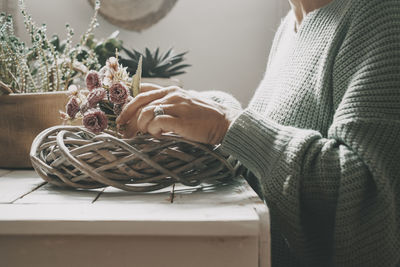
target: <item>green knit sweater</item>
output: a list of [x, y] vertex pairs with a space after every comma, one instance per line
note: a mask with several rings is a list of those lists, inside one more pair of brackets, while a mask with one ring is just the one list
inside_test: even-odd
[[[295, 32], [295, 18], [292, 12], [285, 18], [276, 35], [264, 78], [249, 105], [233, 123], [223, 141], [222, 148], [241, 161], [257, 179], [263, 197], [269, 207], [272, 223], [272, 256], [273, 266], [289, 266], [289, 259], [284, 252], [285, 245], [302, 266], [395, 266], [400, 263], [400, 0], [335, 0], [330, 4], [309, 14], [304, 19], [299, 29]], [[283, 238], [281, 243], [275, 235]]]

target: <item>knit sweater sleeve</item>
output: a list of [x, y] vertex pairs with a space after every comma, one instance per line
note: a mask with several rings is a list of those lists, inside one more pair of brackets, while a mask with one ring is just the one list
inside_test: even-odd
[[211, 90], [209, 91], [205, 91], [198, 93], [203, 97], [209, 99], [217, 103], [225, 106], [229, 106], [231, 108], [236, 112], [238, 112], [242, 111], [242, 107], [239, 101], [234, 97], [230, 94], [225, 92], [215, 90]]
[[400, 225], [400, 77], [400, 2], [396, 0], [379, 0], [363, 1], [358, 10], [353, 15], [336, 57], [332, 76], [335, 114], [327, 136], [316, 131], [280, 125], [251, 109], [244, 110], [231, 126], [223, 142], [223, 149], [238, 159], [257, 176], [271, 215], [275, 220], [293, 252], [309, 266], [327, 266], [329, 262], [336, 266], [393, 266], [400, 262]]

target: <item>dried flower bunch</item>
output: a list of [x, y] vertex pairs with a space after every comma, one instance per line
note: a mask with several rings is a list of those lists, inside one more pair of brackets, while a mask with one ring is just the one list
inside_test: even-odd
[[131, 78], [124, 67], [118, 63], [118, 52], [116, 57], [111, 57], [106, 61], [106, 65], [98, 71], [92, 70], [87, 73], [85, 81], [87, 90], [82, 90], [78, 87], [74, 85], [69, 86], [69, 100], [66, 106], [66, 111], [61, 113], [62, 118], [65, 122], [70, 123], [77, 119], [82, 119], [83, 125], [92, 132], [97, 134], [107, 129], [116, 130], [115, 120], [121, 112], [125, 104], [129, 102], [139, 91], [141, 72], [141, 60], [135, 75]]
[[66, 27], [67, 33], [67, 38], [61, 47], [58, 37], [48, 38], [46, 24], [38, 26], [27, 11], [24, 0], [19, 0], [19, 5], [24, 21], [25, 27], [31, 39], [31, 46], [29, 47], [14, 34], [13, 18], [3, 13], [0, 16], [0, 82], [1, 92], [6, 93], [24, 93], [62, 90], [66, 90], [74, 77], [79, 74], [84, 75], [88, 66], [93, 67], [99, 65], [96, 53], [87, 46], [89, 42], [93, 42], [93, 31], [98, 25], [97, 20], [97, 16], [100, 5], [100, 1], [96, 1], [95, 10], [87, 30], [81, 37], [79, 43], [74, 46], [72, 44], [73, 30], [67, 23]]

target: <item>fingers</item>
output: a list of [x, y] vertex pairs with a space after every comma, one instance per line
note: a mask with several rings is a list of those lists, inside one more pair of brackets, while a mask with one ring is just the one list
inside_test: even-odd
[[161, 115], [154, 118], [154, 119], [149, 122], [147, 129], [150, 134], [156, 137], [160, 137], [162, 133], [171, 132], [176, 133], [174, 134], [182, 135], [182, 123], [180, 123], [180, 119], [169, 115]]
[[[158, 105], [157, 105], [150, 105], [143, 108], [138, 116], [137, 123], [137, 130], [143, 132], [143, 133], [148, 132], [148, 124], [155, 118], [154, 114], [154, 110]], [[163, 110], [165, 115], [167, 115], [175, 117], [179, 117], [179, 106], [171, 104], [167, 104], [163, 105], [159, 105], [160, 106]]]
[[[125, 138], [131, 138], [137, 135], [138, 130], [137, 129], [137, 120], [130, 120], [129, 122], [122, 126], [121, 125], [117, 125], [118, 130], [124, 137]], [[141, 111], [141, 109], [139, 109], [135, 117], [137, 117]]]
[[177, 90], [177, 87], [166, 87], [168, 88], [156, 89], [141, 93], [137, 96], [125, 106], [123, 110], [119, 116], [116, 121], [118, 125], [123, 125], [127, 123], [135, 114], [140, 107], [146, 105], [151, 102], [155, 100], [159, 99], [163, 97], [169, 93], [175, 90]]
[[128, 139], [132, 138], [137, 135], [137, 131], [136, 122], [134, 122], [132, 121], [125, 125], [123, 131], [120, 132], [123, 134], [124, 138], [128, 138]]

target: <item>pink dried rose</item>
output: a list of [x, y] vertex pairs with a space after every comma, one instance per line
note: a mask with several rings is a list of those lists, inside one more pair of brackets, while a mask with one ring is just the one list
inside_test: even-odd
[[126, 103], [122, 104], [114, 104], [113, 106], [113, 110], [115, 115], [119, 116], [126, 104], [130, 102], [133, 98], [133, 97], [129, 95], [128, 99], [127, 99]]
[[106, 129], [108, 124], [108, 120], [105, 114], [105, 113], [100, 110], [96, 109], [91, 109], [84, 115], [83, 120], [83, 125], [90, 131], [96, 134], [100, 133]]
[[93, 108], [96, 107], [97, 104], [106, 97], [106, 90], [103, 88], [95, 88], [97, 89], [93, 89], [88, 95], [87, 100], [88, 106], [89, 108]]
[[102, 85], [101, 78], [98, 72], [92, 70], [92, 71], [89, 72], [86, 77], [86, 85], [89, 91], [91, 91], [96, 88], [102, 87]]
[[66, 112], [71, 119], [74, 119], [76, 115], [80, 110], [80, 108], [78, 100], [76, 97], [71, 97], [68, 102], [66, 106]]
[[129, 96], [129, 91], [127, 87], [124, 83], [120, 82], [119, 83], [115, 83], [110, 87], [109, 91], [110, 101], [115, 104], [124, 104], [127, 100]]

